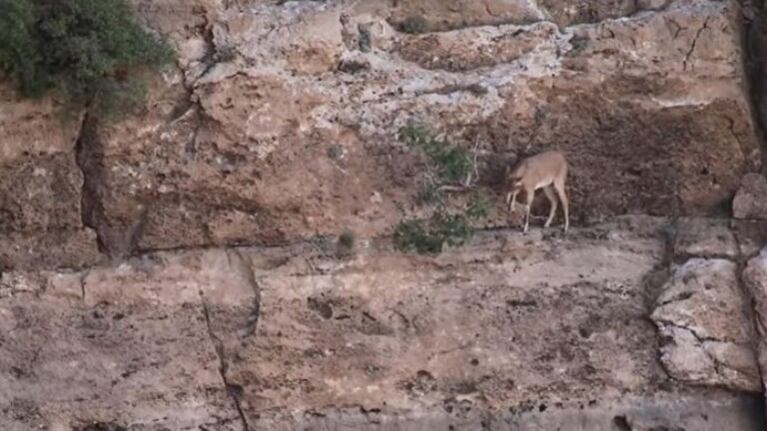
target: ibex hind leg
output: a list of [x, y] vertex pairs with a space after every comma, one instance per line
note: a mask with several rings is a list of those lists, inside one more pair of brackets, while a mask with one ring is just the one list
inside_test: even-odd
[[562, 204], [564, 215], [565, 221], [564, 228], [564, 232], [567, 232], [569, 228], [569, 204], [567, 195], [565, 189], [565, 182], [563, 178], [554, 182], [554, 187]]
[[550, 226], [555, 216], [558, 206], [558, 202], [556, 196], [555, 189], [554, 191], [553, 186], [550, 185], [543, 188], [544, 192], [550, 203], [550, 212], [547, 220], [545, 223], [544, 227], [547, 228]]
[[531, 209], [532, 204], [534, 196], [534, 190], [525, 190], [526, 204], [526, 211], [524, 228], [523, 233], [527, 234], [529, 226], [529, 221]]

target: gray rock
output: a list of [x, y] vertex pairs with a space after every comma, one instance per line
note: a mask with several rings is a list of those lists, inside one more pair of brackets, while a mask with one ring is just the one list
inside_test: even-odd
[[733, 217], [739, 219], [756, 219], [767, 220], [767, 180], [763, 175], [756, 173], [749, 173], [742, 178], [740, 187], [733, 201]]

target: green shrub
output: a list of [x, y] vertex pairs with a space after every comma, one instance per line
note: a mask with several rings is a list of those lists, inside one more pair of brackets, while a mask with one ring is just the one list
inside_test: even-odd
[[445, 244], [452, 246], [462, 245], [472, 236], [472, 230], [467, 219], [463, 214], [449, 214], [441, 207], [427, 220], [408, 220], [400, 222], [394, 233], [394, 243], [396, 248], [402, 251], [415, 251], [422, 254], [435, 254], [441, 252]]
[[405, 20], [401, 22], [399, 27], [401, 31], [405, 33], [418, 34], [426, 32], [428, 27], [428, 23], [424, 17], [419, 15], [415, 15], [413, 16], [408, 16]]
[[440, 253], [446, 243], [452, 246], [463, 245], [474, 233], [469, 221], [485, 217], [489, 211], [489, 204], [486, 196], [478, 191], [474, 191], [467, 205], [462, 212], [452, 212], [447, 209], [447, 199], [444, 186], [453, 186], [458, 183], [463, 185], [475, 167], [469, 151], [461, 147], [451, 145], [446, 141], [436, 139], [426, 127], [414, 122], [410, 122], [399, 130], [398, 138], [409, 147], [421, 149], [429, 158], [431, 175], [427, 175], [427, 181], [420, 189], [416, 198], [419, 204], [437, 204], [431, 218], [427, 220], [407, 220], [400, 222], [395, 231], [394, 237], [395, 247], [403, 251], [415, 251], [419, 253]]
[[444, 193], [434, 182], [428, 182], [420, 188], [416, 197], [416, 200], [419, 205], [430, 204], [437, 202], [440, 202], [444, 200]]
[[578, 55], [584, 51], [588, 47], [589, 43], [589, 38], [577, 37], [578, 36], [571, 38], [570, 43], [572, 47], [571, 51], [566, 54], [569, 56], [574, 56]]
[[467, 177], [473, 168], [473, 162], [471, 157], [469, 151], [461, 147], [456, 147], [444, 148], [443, 146], [443, 150], [435, 154], [433, 158], [438, 167], [438, 173], [440, 177], [449, 182], [463, 182]]
[[338, 241], [339, 245], [348, 249], [352, 249], [355, 244], [355, 238], [354, 234], [350, 231], [344, 231], [339, 237]]
[[173, 60], [173, 51], [167, 43], [147, 31], [139, 24], [131, 7], [126, 0], [0, 0], [0, 71], [10, 78], [22, 96], [36, 98], [53, 92], [67, 104], [65, 111], [77, 111], [86, 107], [91, 114], [106, 119], [140, 106], [144, 99], [143, 72], [157, 69]]
[[428, 156], [431, 162], [435, 167], [438, 175], [443, 182], [463, 182], [467, 177], [474, 167], [472, 158], [470, 152], [464, 148], [451, 145], [445, 141], [436, 139], [426, 127], [417, 123], [411, 122], [400, 129], [398, 134], [400, 141], [413, 148], [419, 148]]
[[336, 245], [336, 256], [340, 258], [346, 257], [351, 255], [354, 251], [356, 240], [354, 233], [348, 230], [346, 230], [339, 235]]
[[490, 203], [487, 197], [484, 193], [475, 193], [470, 200], [468, 208], [466, 212], [467, 217], [475, 220], [480, 218], [485, 217], [489, 214]]

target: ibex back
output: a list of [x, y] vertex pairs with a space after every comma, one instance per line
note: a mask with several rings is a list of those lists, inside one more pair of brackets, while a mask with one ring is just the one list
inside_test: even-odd
[[526, 212], [524, 228], [524, 233], [528, 231], [530, 211], [535, 191], [542, 188], [551, 204], [550, 213], [544, 226], [549, 227], [555, 215], [557, 207], [557, 195], [562, 203], [564, 215], [564, 232], [569, 229], [569, 204], [565, 188], [568, 166], [564, 154], [558, 151], [547, 151], [523, 160], [513, 169], [506, 167], [505, 180], [508, 191], [506, 201], [510, 212], [515, 209], [517, 195], [521, 191], [525, 191], [526, 207]]

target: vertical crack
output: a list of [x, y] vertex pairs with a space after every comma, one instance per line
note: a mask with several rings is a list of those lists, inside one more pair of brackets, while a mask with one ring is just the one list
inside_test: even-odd
[[81, 191], [81, 221], [82, 225], [95, 231], [97, 236], [97, 244], [100, 252], [106, 253], [108, 248], [102, 231], [99, 227], [98, 216], [102, 210], [98, 196], [98, 182], [101, 160], [99, 151], [95, 146], [95, 122], [86, 111], [82, 116], [80, 127], [75, 146], [75, 162], [83, 178], [83, 183]]
[[234, 386], [229, 383], [226, 375], [227, 369], [225, 346], [222, 341], [215, 333], [212, 327], [210, 316], [210, 309], [202, 291], [200, 291], [201, 302], [207, 328], [209, 336], [214, 346], [219, 362], [219, 371], [227, 394], [232, 400], [234, 404], [241, 422], [244, 431], [250, 431], [250, 426], [244, 413], [241, 406], [239, 396], [233, 389]]
[[698, 29], [692, 41], [690, 48], [686, 54], [683, 63], [683, 70], [686, 71], [688, 62], [695, 49], [697, 42], [703, 31], [703, 30], [707, 29], [710, 18], [708, 16], [704, 22], [702, 26]]
[[749, 103], [751, 110], [751, 117], [755, 133], [762, 152], [762, 172], [767, 174], [767, 142], [764, 134], [767, 129], [767, 109], [766, 103], [767, 88], [764, 77], [767, 73], [767, 36], [767, 14], [762, 1], [755, 1], [744, 0], [742, 6], [743, 12], [740, 36], [740, 43], [742, 47], [742, 58], [743, 72], [745, 76], [744, 83], [745, 98]]
[[749, 319], [749, 337], [752, 341], [750, 346], [754, 354], [758, 373], [758, 377], [764, 388], [765, 369], [764, 371], [759, 360], [760, 340], [761, 326], [760, 328], [761, 321], [757, 307], [757, 301], [744, 279], [744, 273], [749, 261], [754, 256], [744, 255], [740, 235], [734, 234], [737, 250], [736, 271], [738, 289], [743, 297], [745, 305], [747, 304], [745, 312]]

